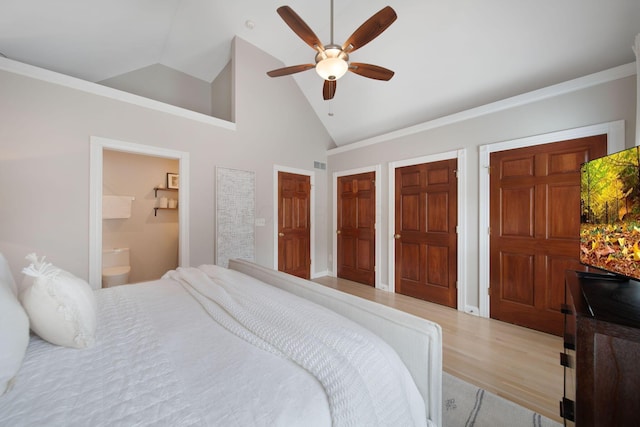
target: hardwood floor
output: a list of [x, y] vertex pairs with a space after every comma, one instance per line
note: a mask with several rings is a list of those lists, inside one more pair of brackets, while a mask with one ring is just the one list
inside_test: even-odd
[[447, 307], [398, 294], [394, 294], [357, 283], [331, 277], [313, 279], [318, 283], [402, 310], [438, 323], [443, 329], [443, 370], [448, 373], [559, 422], [559, 402], [563, 395], [563, 370], [559, 363], [559, 354], [563, 349], [562, 338], [491, 319], [482, 318], [461, 312]]

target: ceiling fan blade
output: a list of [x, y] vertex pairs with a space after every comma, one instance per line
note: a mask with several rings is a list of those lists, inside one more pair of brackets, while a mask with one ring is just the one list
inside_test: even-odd
[[292, 74], [304, 71], [315, 68], [315, 64], [301, 64], [303, 65], [298, 65], [285, 67], [277, 69], [267, 72], [270, 77], [278, 77]]
[[351, 63], [349, 67], [350, 71], [359, 75], [372, 79], [388, 81], [394, 76], [394, 72], [388, 69], [378, 66], [369, 64], [361, 63]]
[[323, 45], [317, 36], [305, 22], [289, 6], [282, 6], [277, 9], [277, 12], [289, 27], [306, 43], [314, 49], [319, 51], [324, 49]]
[[333, 98], [335, 94], [336, 90], [337, 82], [334, 80], [326, 80], [324, 81], [323, 90], [323, 99], [325, 100], [329, 100]]
[[342, 47], [348, 54], [364, 46], [378, 36], [390, 26], [397, 18], [395, 11], [390, 6], [386, 6], [362, 24], [347, 40]]

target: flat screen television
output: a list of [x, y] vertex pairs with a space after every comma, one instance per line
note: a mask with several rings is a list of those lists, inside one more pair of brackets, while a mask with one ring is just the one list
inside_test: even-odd
[[613, 275], [640, 280], [640, 147], [635, 147], [589, 161], [581, 165], [581, 190], [580, 201], [581, 205], [580, 236], [580, 262], [586, 266], [595, 267]]

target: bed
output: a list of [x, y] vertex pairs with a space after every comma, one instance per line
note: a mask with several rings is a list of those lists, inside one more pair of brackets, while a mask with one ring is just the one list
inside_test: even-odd
[[[6, 329], [6, 312], [26, 310], [33, 331], [27, 339], [26, 348], [14, 375], [7, 376], [7, 360], [0, 360], [6, 390], [0, 398], [0, 425], [23, 426], [59, 425], [70, 426], [158, 425], [165, 426], [214, 426], [441, 425], [442, 337], [438, 324], [344, 293], [245, 261], [231, 259], [228, 269], [210, 265], [171, 271], [159, 280], [98, 290], [84, 297], [95, 305], [94, 332], [74, 330], [70, 341], [55, 344], [45, 339], [51, 320], [39, 326], [27, 294], [30, 284], [0, 286], [0, 344], [18, 328]], [[51, 274], [52, 266], [40, 270], [40, 274], [68, 279], [67, 273]], [[82, 310], [64, 313], [65, 319], [83, 316]], [[5, 271], [0, 267], [0, 280], [11, 282]], [[22, 324], [21, 315], [14, 315], [12, 325]], [[20, 308], [10, 301], [13, 293], [22, 304]]]

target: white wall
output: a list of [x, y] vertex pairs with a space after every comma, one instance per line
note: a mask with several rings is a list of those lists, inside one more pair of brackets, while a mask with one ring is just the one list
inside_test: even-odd
[[160, 64], [155, 64], [98, 82], [106, 86], [143, 96], [208, 115], [212, 114], [211, 86], [208, 82], [195, 78], [184, 73]]
[[[389, 240], [395, 230], [389, 230], [388, 221], [389, 192], [388, 164], [397, 161], [442, 153], [460, 149], [467, 149], [466, 160], [467, 169], [464, 174], [467, 178], [466, 187], [468, 215], [464, 224], [467, 238], [463, 254], [467, 266], [466, 296], [465, 307], [478, 307], [478, 247], [479, 173], [478, 158], [479, 146], [509, 140], [612, 121], [626, 120], [626, 146], [634, 144], [636, 90], [635, 75], [555, 96], [548, 96], [548, 90], [536, 101], [529, 103], [512, 103], [519, 106], [501, 109], [502, 104], [495, 106], [495, 112], [483, 114], [464, 120], [442, 120], [440, 125], [425, 124], [423, 131], [397, 133], [388, 138], [377, 138], [383, 142], [369, 144], [365, 141], [357, 148], [352, 150], [341, 148], [328, 151], [328, 176], [336, 172], [381, 164], [383, 176], [378, 181], [382, 186], [382, 208], [381, 216], [382, 238], [380, 243], [382, 248], [381, 279], [384, 284], [389, 284], [388, 266]], [[330, 225], [328, 232], [328, 255], [335, 249], [331, 246], [333, 232]], [[335, 196], [331, 193], [327, 205], [332, 206]]]
[[[190, 264], [212, 263], [214, 259], [214, 212], [215, 166], [256, 171], [256, 217], [266, 218], [266, 226], [256, 228], [256, 261], [262, 265], [273, 266], [273, 164], [313, 171], [313, 160], [326, 161], [326, 149], [332, 145], [332, 141], [292, 78], [270, 79], [265, 71], [283, 66], [280, 62], [241, 39], [236, 39], [233, 49], [234, 63], [235, 126], [216, 126], [205, 120], [194, 120], [126, 102], [26, 76], [21, 70], [32, 68], [20, 65], [17, 72], [5, 71], [13, 61], [0, 59], [0, 126], [0, 224], [0, 251], [6, 255], [16, 278], [26, 262], [23, 257], [32, 251], [47, 256], [48, 260], [83, 278], [88, 278], [89, 216], [89, 141], [94, 136], [188, 152], [190, 156]], [[316, 240], [318, 247], [326, 248], [326, 179], [317, 179]], [[325, 250], [313, 263], [314, 272], [326, 270]]]
[[233, 113], [232, 109], [233, 105], [233, 90], [232, 73], [233, 67], [230, 61], [219, 74], [211, 83], [211, 115], [227, 121], [234, 121]]

